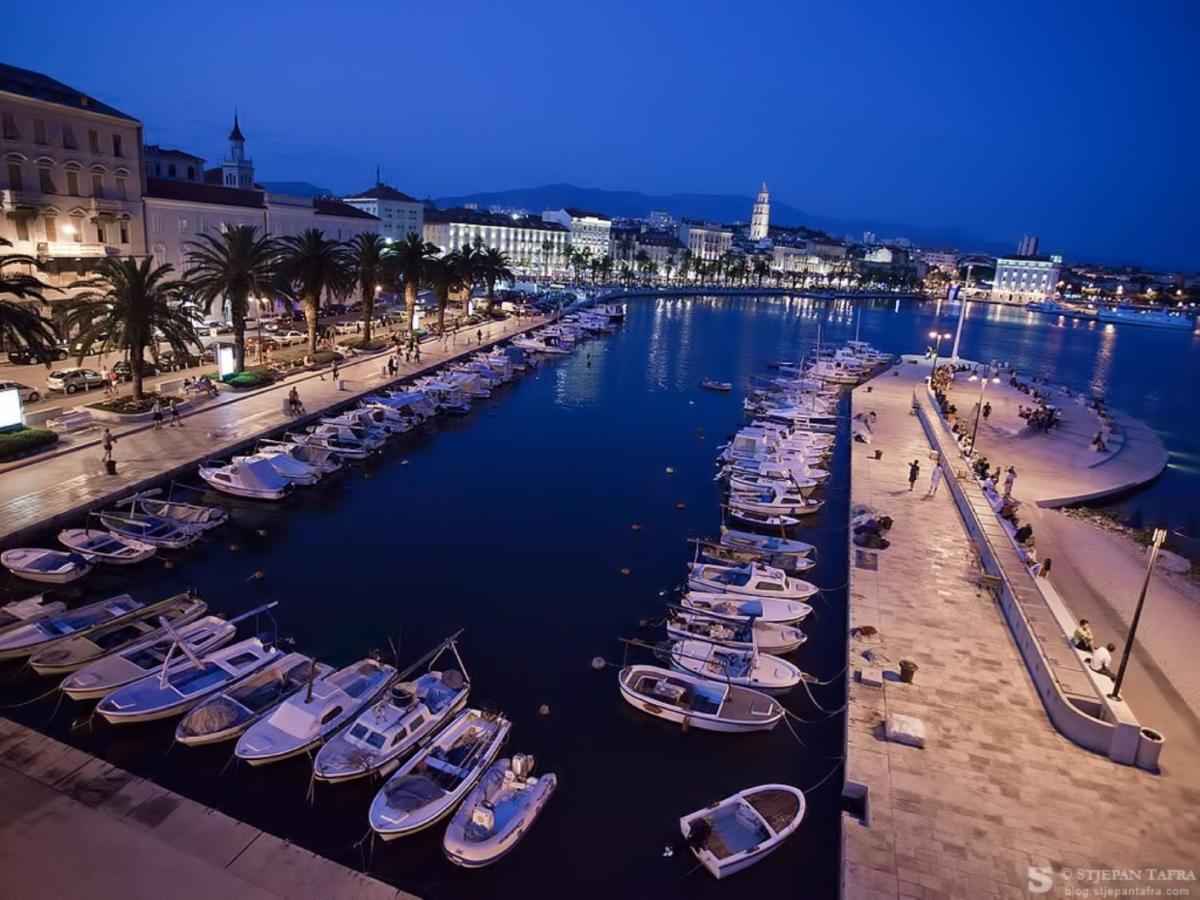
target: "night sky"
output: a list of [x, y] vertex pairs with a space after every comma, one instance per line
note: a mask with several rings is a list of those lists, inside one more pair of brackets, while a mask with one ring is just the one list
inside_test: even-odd
[[260, 181], [305, 180], [345, 193], [369, 186], [378, 161], [388, 182], [421, 197], [565, 182], [610, 189], [750, 195], [763, 178], [776, 198], [816, 215], [959, 227], [981, 238], [1014, 242], [1025, 230], [1072, 257], [1200, 270], [1194, 222], [1200, 191], [1200, 5], [1184, 2], [806, 2], [665, 2], [291, 2], [234, 4], [126, 3], [101, 9], [84, 3], [20, 3], [7, 10], [3, 61], [47, 73], [142, 119], [147, 140], [219, 160], [236, 105]]

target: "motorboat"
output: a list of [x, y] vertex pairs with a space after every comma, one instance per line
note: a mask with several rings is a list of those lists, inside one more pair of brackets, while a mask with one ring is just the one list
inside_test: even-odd
[[728, 618], [716, 615], [693, 613], [677, 607], [669, 607], [666, 620], [667, 634], [675, 640], [698, 639], [728, 647], [745, 650], [758, 649], [768, 653], [787, 653], [795, 650], [805, 643], [807, 636], [795, 626], [744, 618]]
[[[105, 656], [86, 665], [63, 680], [61, 688], [66, 695], [78, 701], [102, 698], [122, 687], [160, 672], [175, 648], [184, 647], [197, 656], [209, 653], [231, 641], [236, 633], [236, 625], [217, 616], [210, 615], [179, 626], [170, 634], [164, 630], [145, 638], [122, 651]], [[193, 668], [188, 656], [180, 654], [166, 667], [168, 675]]]
[[688, 587], [692, 590], [700, 592], [725, 593], [773, 599], [805, 600], [816, 594], [818, 589], [809, 582], [789, 577], [781, 570], [757, 563], [750, 563], [743, 566], [729, 566], [701, 563], [693, 563], [689, 569]]
[[427, 395], [420, 391], [412, 390], [406, 390], [377, 395], [370, 395], [364, 398], [364, 402], [381, 404], [389, 407], [405, 415], [420, 421], [431, 418], [437, 414], [437, 407]]
[[145, 606], [142, 602], [134, 600], [129, 594], [121, 594], [64, 612], [32, 619], [12, 627], [0, 634], [0, 660], [29, 655], [57, 643], [100, 627], [125, 621], [137, 615]]
[[94, 568], [95, 560], [78, 552], [69, 552], [40, 548], [16, 548], [0, 553], [0, 563], [15, 575], [34, 582], [52, 584], [66, 584], [77, 580], [88, 574]]
[[388, 436], [386, 432], [380, 429], [366, 427], [359, 424], [348, 424], [344, 422], [323, 421], [309, 429], [309, 433], [318, 437], [335, 438], [341, 441], [356, 441], [368, 451], [374, 451], [380, 449], [386, 443]]
[[[412, 666], [393, 683], [387, 696], [362, 711], [350, 725], [328, 740], [318, 753], [314, 762], [314, 776], [320, 781], [341, 782], [372, 774], [387, 774], [397, 766], [399, 759], [423, 742], [464, 708], [471, 688], [453, 637], [444, 642]], [[458, 667], [438, 671], [432, 667], [445, 651], [453, 652]], [[427, 662], [429, 669], [414, 680], [407, 680], [408, 675]]]
[[798, 788], [781, 784], [766, 784], [746, 789], [680, 818], [680, 828], [686, 842], [702, 866], [718, 879], [734, 874], [759, 861], [774, 850], [798, 828], [805, 814], [806, 804], [804, 795]]
[[457, 387], [435, 378], [418, 382], [423, 394], [427, 395], [439, 413], [443, 412], [453, 415], [465, 415], [471, 411], [470, 401]]
[[760, 494], [766, 492], [795, 492], [804, 497], [810, 496], [819, 485], [814, 479], [789, 477], [785, 478], [756, 474], [746, 474], [730, 473], [728, 483], [731, 491], [741, 494]]
[[1196, 327], [1196, 318], [1161, 310], [1139, 310], [1127, 304], [1099, 310], [1096, 315], [1097, 320], [1103, 323], [1120, 323], [1170, 329], [1194, 331]]
[[196, 531], [206, 531], [220, 526], [228, 520], [228, 513], [224, 508], [166, 500], [162, 500], [147, 496], [140, 496], [131, 505], [131, 510]]
[[373, 798], [368, 817], [370, 826], [383, 840], [391, 840], [414, 833], [432, 825], [449, 814], [474, 786], [497, 757], [511, 730], [511, 723], [504, 717], [469, 708], [464, 710], [427, 744], [400, 766]]
[[339, 436], [357, 438], [370, 450], [382, 448], [391, 435], [391, 431], [378, 425], [360, 409], [356, 409], [347, 410], [336, 416], [321, 417], [319, 427], [327, 430], [323, 433], [328, 433], [328, 427], [334, 427], [345, 430], [339, 432]]
[[364, 707], [374, 702], [388, 688], [397, 672], [392, 666], [366, 658], [311, 682], [304, 689], [293, 694], [268, 715], [252, 725], [239, 739], [235, 751], [236, 756], [254, 766], [277, 762], [305, 752], [319, 744], [342, 727]]
[[317, 446], [265, 439], [259, 442], [256, 454], [264, 456], [275, 457], [283, 456], [312, 467], [323, 476], [341, 470], [342, 464], [338, 456], [334, 451]]
[[471, 399], [483, 399], [491, 396], [491, 389], [487, 379], [478, 373], [470, 373], [458, 371], [452, 371], [444, 375], [444, 381]]
[[49, 601], [44, 594], [37, 594], [23, 599], [11, 601], [0, 607], [0, 634], [23, 624], [36, 622], [47, 617], [61, 613], [66, 609], [66, 604], [61, 601]]
[[164, 619], [174, 625], [182, 625], [197, 619], [207, 611], [207, 604], [194, 594], [184, 593], [144, 608], [132, 617], [118, 623], [105, 625], [56, 643], [31, 655], [30, 666], [40, 675], [62, 674], [76, 670], [96, 660], [124, 650], [146, 640], [166, 633], [161, 623]]
[[113, 511], [100, 512], [97, 516], [104, 527], [115, 534], [130, 538], [162, 548], [175, 549], [182, 549], [196, 542], [204, 531], [199, 527], [160, 517], [141, 511]]
[[815, 466], [804, 460], [774, 460], [767, 458], [735, 461], [724, 466], [718, 471], [717, 480], [734, 474], [747, 475], [762, 475], [770, 477], [788, 479], [792, 478], [809, 479], [820, 485], [829, 479], [829, 471]]
[[780, 555], [735, 549], [697, 539], [698, 556], [704, 561], [720, 565], [739, 566], [755, 562], [781, 570], [788, 575], [800, 575], [814, 568], [816, 564], [814, 560], [803, 556]]
[[768, 622], [790, 624], [802, 621], [813, 611], [808, 603], [790, 599], [756, 598], [733, 594], [689, 591], [680, 598], [680, 605], [689, 611], [731, 618], [752, 618]]
[[236, 465], [265, 462], [289, 485], [311, 486], [319, 482], [324, 473], [315, 465], [301, 461], [285, 453], [260, 451], [253, 454], [233, 457], [231, 462]]
[[58, 540], [70, 550], [96, 561], [119, 565], [134, 564], [148, 559], [158, 551], [154, 545], [103, 530], [82, 528], [84, 529], [65, 529], [59, 533]]
[[770, 730], [783, 718], [784, 710], [780, 703], [765, 693], [733, 684], [714, 682], [686, 672], [680, 672], [647, 665], [632, 665], [621, 669], [618, 680], [622, 697], [635, 709], [665, 720], [712, 731], [732, 733]]
[[510, 759], [500, 759], [489, 768], [455, 814], [448, 826], [443, 841], [444, 852], [451, 863], [468, 868], [478, 868], [494, 863], [510, 852], [527, 832], [556, 789], [557, 777], [552, 773], [541, 776], [533, 776], [535, 761], [533, 756], [517, 753]]
[[790, 488], [785, 489], [777, 486], [765, 489], [745, 490], [731, 489], [729, 500], [730, 505], [746, 511], [769, 515], [801, 516], [817, 513], [824, 505], [824, 501], [807, 497], [801, 490]]
[[238, 683], [243, 679], [277, 660], [282, 654], [278, 649], [255, 636], [224, 647], [203, 657], [192, 658], [188, 650], [181, 648], [193, 665], [176, 667], [172, 666], [173, 654], [169, 653], [160, 670], [119, 688], [103, 698], [95, 709], [111, 724], [137, 723], [170, 717], [186, 711], [207, 697]]
[[198, 469], [199, 476], [212, 487], [222, 492], [245, 498], [271, 500], [280, 500], [290, 492], [291, 482], [277, 472], [269, 459], [242, 459], [228, 464], [209, 466], [201, 465]]
[[624, 304], [614, 303], [593, 305], [590, 310], [593, 314], [607, 319], [611, 322], [619, 322], [625, 320], [626, 310]]
[[673, 668], [710, 680], [772, 692], [786, 692], [798, 685], [804, 676], [799, 668], [780, 658], [753, 648], [735, 648], [695, 638], [673, 641], [669, 651]]
[[808, 556], [815, 550], [814, 545], [802, 541], [772, 536], [763, 535], [722, 527], [719, 539], [721, 545], [732, 548], [759, 551], [776, 555], [782, 554], [802, 556]]
[[190, 747], [224, 742], [238, 737], [259, 720], [306, 686], [309, 682], [326, 677], [333, 672], [332, 667], [303, 654], [292, 652], [283, 656], [246, 678], [195, 706], [178, 723], [175, 733], [176, 741]]
[[728, 392], [732, 390], [733, 386], [731, 382], [724, 382], [705, 377], [701, 380], [700, 385], [704, 389], [721, 392]]
[[738, 504], [736, 500], [732, 500], [727, 509], [729, 517], [746, 526], [759, 528], [776, 532], [799, 526], [800, 519], [792, 515], [763, 513], [748, 509]]
[[386, 432], [389, 436], [407, 433], [419, 424], [419, 420], [415, 417], [408, 416], [386, 405], [363, 402], [357, 409], [360, 418], [363, 422]]
[[567, 355], [570, 351], [566, 348], [555, 343], [550, 339], [532, 335], [514, 338], [512, 345], [526, 352], [547, 355]]
[[287, 440], [299, 445], [312, 447], [330, 452], [341, 458], [355, 460], [362, 460], [367, 458], [371, 451], [359, 440], [353, 437], [341, 438], [336, 432], [328, 433], [295, 433], [289, 432], [286, 436]]

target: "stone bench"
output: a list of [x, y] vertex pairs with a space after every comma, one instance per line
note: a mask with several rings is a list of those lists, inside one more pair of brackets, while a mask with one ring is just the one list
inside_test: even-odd
[[51, 419], [47, 419], [45, 423], [48, 428], [55, 431], [68, 433], [92, 427], [95, 423], [92, 413], [86, 410], [76, 410]]

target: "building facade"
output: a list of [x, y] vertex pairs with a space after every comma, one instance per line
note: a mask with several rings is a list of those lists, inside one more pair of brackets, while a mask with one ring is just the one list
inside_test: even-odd
[[266, 228], [266, 211], [264, 195], [262, 191], [245, 191], [218, 185], [198, 184], [175, 179], [151, 177], [147, 179], [144, 201], [147, 250], [158, 264], [170, 264], [179, 272], [186, 272], [188, 245], [203, 234], [217, 234], [229, 228], [244, 225], [254, 226], [261, 231]]
[[575, 208], [545, 210], [542, 215], [543, 221], [555, 223], [567, 229], [572, 249], [578, 252], [588, 251], [593, 259], [602, 258], [611, 252], [611, 239], [612, 219], [604, 215]]
[[954, 273], [957, 269], [958, 254], [952, 251], [934, 250], [923, 250], [917, 255], [921, 261], [931, 268], [936, 268], [949, 273]]
[[0, 211], [0, 235], [14, 245], [6, 251], [36, 257], [46, 266], [35, 274], [57, 290], [45, 292], [51, 307], [70, 296], [65, 287], [90, 273], [98, 260], [108, 257], [143, 256], [145, 251], [142, 211], [142, 124], [136, 119], [50, 77], [0, 63]]
[[1034, 302], [1052, 297], [1057, 290], [1061, 271], [1061, 256], [1054, 255], [1049, 257], [1033, 256], [1002, 257], [997, 260], [992, 295], [995, 299], [1012, 302]]
[[378, 218], [381, 237], [401, 242], [411, 235], [423, 235], [424, 203], [378, 180], [372, 188], [342, 199], [345, 203]]
[[685, 219], [679, 224], [678, 239], [683, 248], [691, 252], [694, 258], [705, 260], [716, 260], [732, 248], [733, 232], [718, 225]]
[[178, 149], [163, 148], [158, 145], [145, 145], [144, 150], [144, 170], [147, 178], [167, 179], [199, 183], [204, 182], [205, 159]]
[[1017, 255], [1023, 257], [1037, 257], [1039, 248], [1039, 240], [1038, 236], [1030, 234], [1023, 234], [1018, 245]]
[[570, 231], [561, 224], [533, 217], [518, 218], [462, 208], [444, 210], [425, 210], [423, 231], [424, 239], [438, 247], [442, 254], [479, 240], [486, 246], [496, 248], [507, 254], [514, 270], [529, 274], [546, 274], [564, 269], [566, 252], [570, 246]]
[[767, 239], [769, 232], [770, 206], [767, 184], [763, 181], [753, 207], [751, 222], [749, 232], [749, 240], [754, 241], [761, 241]]

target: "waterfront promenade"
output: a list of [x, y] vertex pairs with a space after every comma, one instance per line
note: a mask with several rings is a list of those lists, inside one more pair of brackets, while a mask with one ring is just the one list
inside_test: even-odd
[[[70, 437], [55, 453], [19, 461], [0, 469], [0, 546], [12, 546], [42, 528], [61, 523], [170, 476], [192, 484], [201, 484], [194, 467], [206, 458], [223, 456], [233, 448], [289, 426], [299, 427], [324, 412], [391, 383], [436, 369], [449, 360], [475, 352], [481, 347], [473, 329], [459, 333], [453, 341], [428, 341], [421, 345], [421, 362], [401, 363], [396, 377], [384, 373], [388, 354], [361, 356], [341, 363], [339, 376], [347, 388], [339, 391], [328, 368], [289, 377], [276, 385], [243, 394], [221, 393], [218, 398], [183, 415], [184, 427], [155, 431], [149, 421], [113, 427], [118, 475], [105, 475], [99, 443], [103, 425]], [[483, 348], [545, 323], [543, 318], [495, 321], [481, 326]], [[293, 417], [284, 411], [286, 396], [295, 385], [307, 411], [305, 416]]]
[[[843, 876], [846, 897], [1029, 897], [1044, 868], [1053, 872], [1049, 896], [1065, 896], [1069, 889], [1166, 884], [1129, 877], [1100, 884], [1086, 881], [1079, 869], [1196, 868], [1196, 847], [1200, 845], [1200, 772], [1194, 746], [1184, 737], [1163, 752], [1173, 762], [1161, 775], [1122, 765], [1070, 743], [1052, 724], [993, 595], [981, 589], [970, 542], [945, 483], [937, 495], [926, 499], [932, 465], [930, 444], [911, 407], [914, 388], [922, 382], [917, 365], [903, 365], [854, 390], [853, 412], [876, 412], [873, 443], [851, 445], [852, 500], [895, 518], [890, 547], [870, 559], [851, 548], [849, 596], [851, 627], [872, 626], [880, 632], [874, 639], [850, 638], [847, 779], [869, 786], [868, 823], [845, 817]], [[888, 712], [917, 716], [928, 731], [924, 750], [883, 741], [881, 723]], [[885, 671], [881, 687], [857, 682], [855, 671], [874, 668], [866, 653]], [[912, 685], [898, 681], [899, 660], [912, 659], [919, 667]], [[908, 462], [919, 459], [922, 471], [915, 490], [908, 491]], [[1179, 884], [1200, 894], [1200, 883]]]

